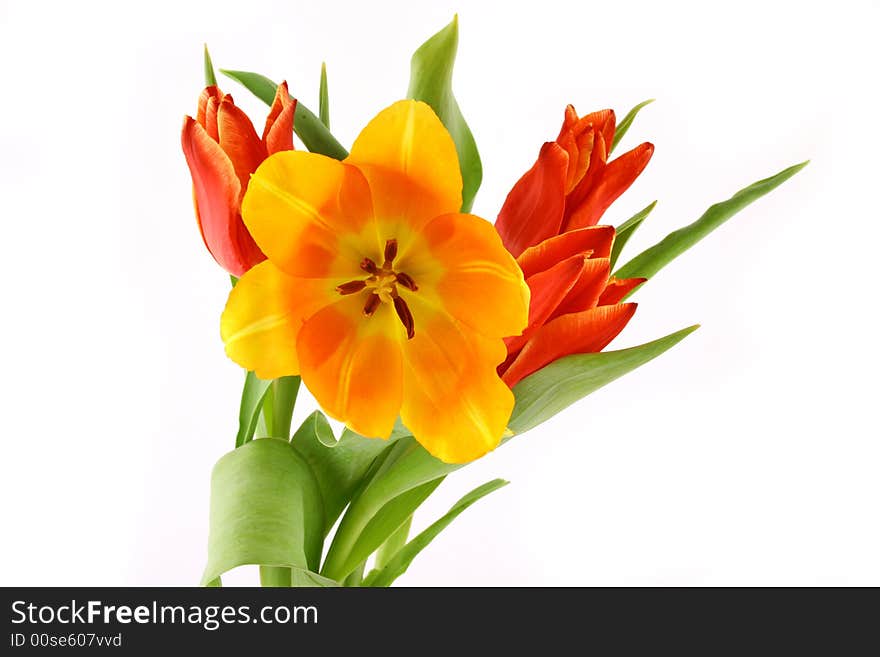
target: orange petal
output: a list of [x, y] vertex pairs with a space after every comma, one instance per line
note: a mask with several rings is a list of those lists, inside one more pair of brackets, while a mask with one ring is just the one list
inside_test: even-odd
[[212, 140], [219, 141], [218, 124], [218, 110], [224, 95], [218, 91], [217, 95], [208, 95], [205, 110], [205, 117], [203, 126]]
[[270, 156], [253, 174], [242, 204], [243, 218], [255, 240], [277, 266], [291, 275], [312, 278], [334, 276], [353, 278], [364, 277], [358, 265], [365, 256], [377, 257], [381, 247], [373, 221], [370, 191], [366, 180], [357, 168], [322, 155], [300, 151], [283, 151]]
[[596, 131], [589, 167], [582, 179], [566, 198], [563, 226], [563, 232], [593, 224], [587, 224], [573, 225], [572, 217], [584, 204], [591, 191], [602, 179], [606, 165], [609, 142], [605, 142], [604, 133], [600, 131]]
[[614, 227], [609, 226], [594, 226], [563, 233], [543, 241], [538, 244], [523, 251], [517, 259], [518, 263], [526, 278], [550, 268], [559, 262], [576, 254], [591, 252], [589, 257], [598, 258], [606, 258], [610, 256], [615, 233]]
[[346, 162], [354, 164], [364, 172], [372, 190], [377, 215], [385, 219], [403, 221], [417, 228], [427, 221], [441, 214], [459, 211], [461, 205], [462, 181], [457, 153], [452, 138], [430, 106], [422, 102], [407, 100], [396, 102], [378, 114], [363, 130], [355, 141]]
[[599, 352], [618, 335], [635, 312], [636, 304], [629, 303], [596, 308], [578, 313], [564, 315], [553, 320], [541, 328], [532, 339], [521, 351], [502, 377], [506, 384], [512, 387], [522, 379], [563, 356], [574, 354]]
[[221, 102], [217, 114], [218, 133], [220, 146], [229, 157], [232, 162], [240, 182], [242, 191], [246, 189], [251, 175], [267, 156], [266, 148], [256, 133], [250, 120], [242, 110], [234, 105], [231, 96], [226, 95]]
[[553, 314], [555, 318], [564, 314], [581, 312], [595, 307], [606, 286], [610, 272], [610, 260], [606, 258], [598, 258], [586, 261], [578, 280], [572, 287], [565, 299], [561, 302]]
[[[207, 126], [207, 111], [209, 99], [213, 98], [217, 105], [222, 98], [224, 96], [217, 86], [207, 86], [201, 93], [198, 100], [198, 106], [196, 120], [203, 128]], [[213, 115], [214, 122], [216, 123], [216, 114]], [[213, 129], [216, 131], [216, 124]]]
[[182, 133], [182, 147], [192, 177], [197, 219], [205, 245], [218, 263], [229, 273], [239, 277], [254, 265], [266, 258], [245, 228], [238, 210], [240, 184], [231, 162], [218, 143], [211, 138], [203, 127], [190, 117], [185, 117]]
[[537, 328], [545, 322], [557, 308], [560, 303], [568, 294], [572, 287], [578, 280], [584, 268], [586, 258], [581, 254], [576, 254], [548, 269], [529, 277], [526, 281], [530, 290], [531, 298], [529, 308], [528, 329], [521, 334], [506, 338], [505, 343], [510, 354], [520, 350]]
[[[419, 287], [419, 293], [474, 330], [488, 337], [501, 337], [519, 334], [526, 327], [529, 303], [529, 291], [524, 281], [522, 273], [512, 256], [507, 252], [492, 224], [477, 216], [457, 213], [438, 216], [424, 226], [422, 234], [426, 246], [425, 250], [413, 249], [395, 261], [400, 270], [410, 275]], [[430, 253], [430, 260], [420, 256], [426, 251]]]
[[262, 137], [263, 142], [269, 155], [284, 150], [293, 150], [293, 133], [294, 117], [297, 101], [290, 97], [287, 84], [284, 80], [277, 88], [276, 95], [267, 118]]
[[612, 277], [608, 281], [606, 287], [598, 301], [598, 305], [602, 306], [607, 305], [611, 305], [619, 303], [632, 291], [647, 280], [646, 278], [617, 279]]
[[320, 308], [340, 298], [335, 292], [335, 281], [293, 278], [287, 275], [269, 262], [263, 262], [244, 274], [230, 293], [226, 307], [221, 318], [221, 332], [227, 355], [242, 367], [253, 371], [263, 380], [300, 373], [295, 344], [303, 320]]
[[520, 178], [508, 195], [497, 219], [495, 226], [505, 246], [514, 256], [518, 256], [526, 249], [558, 233], [562, 222], [565, 203], [565, 189], [568, 161], [568, 156], [565, 150], [553, 141], [544, 144], [534, 166]]
[[401, 408], [403, 392], [403, 371], [398, 321], [390, 304], [382, 303], [371, 317], [364, 317], [362, 312], [364, 295], [351, 295], [319, 311], [306, 321], [299, 333], [296, 344], [303, 381], [320, 405], [330, 416], [343, 422], [354, 431], [368, 437], [389, 437]]
[[400, 417], [422, 446], [441, 461], [452, 463], [465, 463], [481, 456], [499, 445], [513, 408], [514, 400], [511, 392], [498, 377], [495, 368], [504, 358], [506, 352], [501, 339], [483, 337], [444, 313], [435, 311], [415, 298], [411, 304], [416, 324], [415, 336], [404, 345], [404, 397]]
[[599, 179], [569, 218], [567, 224], [568, 229], [594, 225], [599, 221], [606, 210], [621, 194], [627, 190], [647, 165], [653, 153], [654, 147], [649, 143], [644, 143], [639, 146], [608, 163]]

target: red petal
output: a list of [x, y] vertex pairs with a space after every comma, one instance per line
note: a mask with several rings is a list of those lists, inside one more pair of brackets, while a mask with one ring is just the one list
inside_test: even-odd
[[607, 281], [607, 285], [598, 302], [600, 306], [616, 304], [620, 302], [633, 290], [647, 280], [646, 278], [617, 279], [613, 277]]
[[525, 279], [531, 291], [529, 308], [528, 327], [521, 335], [505, 339], [509, 354], [522, 348], [537, 327], [541, 326], [567, 295], [573, 286], [578, 280], [585, 265], [585, 257], [581, 255], [574, 255], [550, 268]]
[[573, 225], [571, 218], [582, 206], [594, 187], [600, 182], [603, 177], [606, 166], [607, 152], [607, 143], [604, 137], [604, 132], [596, 131], [589, 167], [581, 181], [567, 197], [564, 215], [563, 232], [586, 226], [588, 224]]
[[591, 259], [586, 262], [578, 280], [572, 287], [565, 299], [561, 302], [553, 314], [553, 318], [565, 314], [581, 312], [596, 307], [600, 297], [605, 289], [610, 273], [610, 261], [607, 257], [597, 259]]
[[198, 106], [196, 120], [202, 127], [206, 127], [206, 116], [209, 98], [214, 98], [217, 103], [222, 99], [223, 95], [217, 86], [212, 85], [205, 88], [200, 94], [198, 101]]
[[559, 262], [576, 254], [591, 252], [590, 258], [606, 258], [610, 256], [615, 233], [614, 227], [609, 226], [595, 226], [572, 231], [555, 236], [527, 249], [518, 257], [517, 261], [526, 278], [550, 268]]
[[242, 196], [246, 188], [251, 175], [267, 156], [266, 148], [261, 140], [257, 135], [250, 120], [242, 110], [235, 106], [231, 96], [227, 95], [221, 102], [217, 117], [220, 146], [232, 162], [240, 182]]
[[544, 143], [535, 165], [516, 183], [507, 197], [496, 222], [495, 226], [505, 246], [514, 256], [518, 256], [523, 250], [540, 242], [545, 239], [558, 233], [562, 221], [565, 201], [565, 186], [568, 158], [566, 151], [554, 142]]
[[231, 162], [218, 143], [212, 139], [205, 129], [190, 117], [185, 117], [182, 135], [182, 147], [192, 176], [197, 219], [205, 245], [219, 264], [227, 271], [236, 276], [240, 276], [255, 264], [265, 259], [245, 227], [238, 212], [240, 183]]
[[269, 155], [284, 150], [293, 150], [293, 130], [295, 109], [297, 101], [290, 97], [287, 84], [284, 80], [277, 88], [275, 97], [266, 122], [262, 138], [263, 142]]
[[218, 126], [218, 121], [217, 117], [220, 104], [223, 98], [223, 93], [216, 95], [209, 95], [206, 102], [204, 122], [199, 122], [205, 129], [212, 140], [219, 141]]
[[647, 165], [653, 153], [654, 147], [649, 143], [644, 143], [607, 164], [601, 177], [591, 188], [588, 194], [578, 207], [567, 219], [566, 228], [570, 229], [587, 226], [595, 225], [607, 209], [621, 194], [627, 190]]
[[599, 352], [618, 335], [635, 312], [636, 304], [621, 304], [613, 306], [604, 306], [579, 313], [564, 315], [553, 320], [539, 329], [501, 377], [511, 388], [522, 379], [563, 356], [574, 354]]

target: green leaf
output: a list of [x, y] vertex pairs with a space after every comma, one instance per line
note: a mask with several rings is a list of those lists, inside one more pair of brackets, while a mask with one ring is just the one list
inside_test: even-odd
[[361, 586], [385, 587], [389, 586], [406, 571], [417, 555], [444, 529], [461, 513], [480, 499], [492, 492], [506, 486], [509, 482], [499, 479], [495, 479], [475, 489], [463, 497], [451, 508], [449, 512], [422, 532], [394, 554], [384, 567], [378, 565], [363, 582]]
[[637, 213], [618, 227], [615, 232], [615, 237], [610, 257], [610, 267], [613, 268], [623, 248], [630, 238], [655, 207], [657, 203], [656, 200]]
[[629, 129], [640, 110], [649, 104], [653, 103], [655, 99], [648, 99], [638, 104], [630, 110], [621, 122], [616, 126], [615, 133], [609, 153], [610, 154], [612, 152]]
[[793, 176], [807, 165], [808, 161], [788, 168], [771, 177], [759, 181], [739, 191], [729, 199], [711, 206], [698, 220], [666, 236], [662, 241], [643, 252], [621, 267], [613, 276], [620, 278], [643, 277], [650, 279], [663, 267], [701, 240], [745, 207], [774, 189]]
[[373, 461], [390, 444], [380, 439], [368, 439], [348, 430], [344, 431], [338, 442], [335, 438], [329, 423], [323, 413], [315, 411], [303, 423], [294, 435], [291, 443], [294, 449], [310, 467], [315, 477], [324, 508], [324, 520], [323, 537], [328, 533], [360, 484]]
[[204, 46], [204, 74], [206, 86], [215, 86], [217, 83], [212, 62], [207, 45], [206, 43]]
[[323, 526], [323, 512], [317, 484], [309, 467], [293, 449], [289, 442], [273, 438], [264, 438], [252, 441], [226, 454], [217, 462], [212, 473], [208, 555], [208, 563], [202, 579], [202, 584], [209, 584], [231, 569], [247, 564], [290, 568], [295, 579], [319, 585], [333, 585], [331, 581], [316, 574], [322, 548]]
[[412, 522], [412, 515], [404, 521], [404, 522], [379, 548], [376, 553], [375, 562], [375, 569], [380, 570], [386, 566], [391, 559], [407, 542]]
[[522, 433], [545, 421], [575, 402], [662, 354], [699, 327], [693, 326], [648, 343], [623, 350], [567, 356], [557, 360], [519, 382], [513, 389], [516, 402], [509, 426], [514, 433]]
[[236, 437], [236, 447], [240, 447], [252, 439], [255, 431], [265, 396], [273, 381], [267, 381], [260, 379], [252, 372], [248, 372], [243, 387], [240, 405], [238, 433]]
[[354, 496], [339, 525], [322, 568], [322, 574], [333, 579], [341, 580], [384, 543], [412, 514], [447, 474], [461, 468], [463, 464], [447, 464], [432, 456], [410, 436], [400, 439], [391, 446], [374, 472], [368, 475], [368, 483]]
[[416, 50], [411, 59], [411, 73], [408, 98], [425, 102], [433, 108], [453, 138], [458, 154], [463, 183], [462, 202], [462, 212], [469, 212], [482, 180], [482, 165], [474, 138], [462, 114], [452, 91], [452, 78], [458, 43], [458, 19], [456, 15], [448, 25], [430, 38]]
[[319, 90], [319, 117], [322, 124], [328, 129], [330, 128], [329, 101], [328, 83], [327, 79], [326, 64], [322, 62]]
[[[317, 116], [298, 100], [294, 118], [294, 131], [310, 151], [318, 153], [341, 160], [348, 156], [348, 152], [329, 131]], [[274, 100], [277, 84], [268, 78], [257, 73], [219, 69], [221, 73], [239, 83], [268, 105], [272, 104]]]
[[302, 378], [298, 376], [285, 376], [274, 380], [272, 384], [272, 436], [278, 438], [289, 440], [290, 436], [292, 415]]

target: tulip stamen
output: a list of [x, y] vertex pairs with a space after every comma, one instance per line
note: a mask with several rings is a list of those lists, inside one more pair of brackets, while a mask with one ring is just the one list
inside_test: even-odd
[[367, 284], [365, 280], [353, 280], [335, 287], [337, 292], [342, 295], [348, 295], [356, 293], [366, 288]]
[[367, 317], [371, 317], [375, 312], [378, 308], [381, 303], [381, 299], [378, 294], [372, 293], [367, 299], [363, 308], [363, 314]]

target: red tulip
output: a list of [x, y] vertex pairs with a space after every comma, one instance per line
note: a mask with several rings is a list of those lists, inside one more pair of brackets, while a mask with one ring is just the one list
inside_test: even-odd
[[579, 118], [570, 104], [566, 109], [562, 128], [556, 141], [545, 143], [534, 166], [518, 181], [509, 194], [498, 216], [496, 228], [506, 247], [517, 259], [531, 291], [529, 325], [522, 335], [506, 339], [509, 358], [498, 368], [503, 379], [511, 388], [524, 377], [565, 355], [601, 351], [624, 327], [634, 313], [636, 304], [619, 302], [645, 279], [618, 280], [610, 276], [610, 255], [615, 233], [611, 226], [596, 226], [607, 208], [627, 189], [646, 166], [653, 152], [653, 145], [645, 143], [608, 163], [607, 156], [615, 133], [615, 116], [612, 110], [603, 110]]
[[293, 149], [293, 124], [296, 101], [290, 98], [286, 82], [282, 82], [278, 89], [261, 137], [256, 132], [248, 116], [235, 105], [231, 95], [224, 94], [215, 86], [206, 87], [199, 97], [197, 118], [185, 117], [182, 133], [182, 147], [192, 176], [195, 209], [199, 226], [205, 245], [218, 263], [231, 274], [238, 277], [266, 258], [249, 233], [242, 220], [240, 207], [250, 176], [270, 154]]

